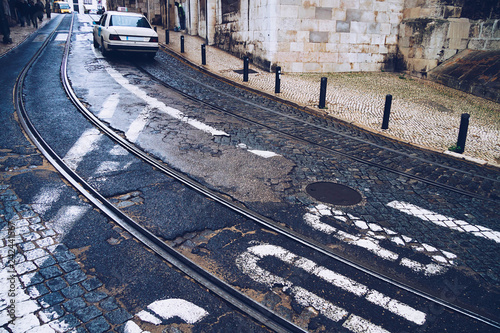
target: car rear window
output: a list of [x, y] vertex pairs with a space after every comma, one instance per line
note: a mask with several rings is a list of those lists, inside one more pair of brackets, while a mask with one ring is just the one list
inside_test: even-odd
[[117, 26], [136, 27], [151, 28], [151, 27], [148, 22], [144, 17], [130, 16], [117, 15], [113, 15], [112, 17], [111, 15], [109, 26]]

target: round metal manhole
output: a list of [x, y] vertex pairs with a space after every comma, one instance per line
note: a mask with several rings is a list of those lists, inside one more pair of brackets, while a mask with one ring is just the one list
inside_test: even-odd
[[319, 201], [336, 205], [353, 205], [357, 204], [361, 202], [362, 198], [361, 194], [357, 191], [347, 186], [335, 183], [327, 182], [318, 182], [310, 184], [306, 187], [306, 192], [314, 198]]

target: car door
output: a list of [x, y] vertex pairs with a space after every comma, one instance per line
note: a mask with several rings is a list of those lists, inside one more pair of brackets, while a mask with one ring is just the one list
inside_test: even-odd
[[96, 24], [94, 27], [94, 35], [95, 39], [99, 44], [101, 40], [102, 32], [103, 28], [106, 21], [107, 15], [105, 14], [103, 15], [102, 15], [100, 19]]

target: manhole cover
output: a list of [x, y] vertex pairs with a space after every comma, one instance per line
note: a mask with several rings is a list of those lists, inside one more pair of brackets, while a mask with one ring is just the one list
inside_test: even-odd
[[328, 182], [318, 182], [310, 184], [306, 187], [306, 192], [314, 198], [319, 201], [336, 205], [354, 205], [361, 202], [362, 198], [361, 194], [355, 190], [347, 186], [339, 184]]

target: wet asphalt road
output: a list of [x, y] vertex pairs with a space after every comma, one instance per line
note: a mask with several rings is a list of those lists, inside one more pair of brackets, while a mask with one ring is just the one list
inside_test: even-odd
[[[117, 57], [105, 59], [92, 47], [88, 24], [76, 24], [77, 31], [72, 39], [69, 75], [76, 93], [92, 111], [132, 141], [203, 184], [288, 227], [331, 247], [333, 252], [456, 304], [494, 318], [498, 312], [498, 241], [468, 232], [458, 232], [432, 222], [431, 216], [450, 217], [451, 223], [463, 222], [472, 227], [478, 225], [494, 230], [499, 226], [497, 183], [454, 172], [443, 181], [452, 183], [457, 176], [462, 188], [488, 196], [491, 200], [479, 199], [437, 188], [348, 158], [264, 127], [260, 123], [348, 152], [377, 163], [393, 166], [438, 179], [443, 175], [443, 168], [411, 159], [408, 155], [428, 157], [426, 153], [324, 120], [301, 115], [295, 110], [224, 87], [219, 92], [205, 88], [222, 85], [212, 79], [201, 78], [167, 55], [160, 54], [154, 63], [139, 62], [167, 82], [187, 91], [196, 90], [196, 96], [253, 119], [254, 123], [224, 113], [165, 89], [136, 69], [130, 61]], [[300, 286], [346, 310], [350, 317], [359, 316], [390, 331], [416, 331], [431, 332], [450, 328], [460, 321], [462, 332], [487, 331], [486, 327], [401, 291], [262, 229], [246, 219], [217, 205], [134, 158], [94, 130], [65, 97], [57, 77], [63, 42], [56, 37], [29, 75], [25, 88], [27, 108], [33, 121], [46, 140], [86, 179], [106, 196], [114, 199], [135, 219], [187, 255], [237, 287], [254, 293], [257, 299], [313, 331], [347, 329], [353, 318], [336, 322], [301, 299], [293, 286]], [[220, 301], [190, 283], [113, 226], [62, 184], [51, 171], [41, 167], [32, 173], [20, 174], [10, 179], [15, 192], [26, 202], [32, 203], [36, 195], [50, 188], [64, 188], [58, 200], [39, 213], [61, 236], [61, 240], [78, 254], [78, 260], [100, 278], [110, 293], [119, 298], [128, 312], [135, 313], [161, 298], [184, 298], [205, 308], [211, 315], [193, 327], [195, 331], [221, 331], [239, 321], [252, 332], [259, 326], [232, 312]], [[309, 258], [327, 271], [338, 272], [373, 290], [406, 303], [426, 315], [424, 323], [379, 308], [352, 291], [333, 287], [322, 278], [274, 255], [280, 246], [299, 257]], [[362, 203], [352, 206], [323, 205], [307, 194], [304, 187], [316, 181], [329, 181], [346, 185], [361, 192]], [[267, 244], [271, 252], [261, 255], [259, 266], [289, 282], [271, 282], [253, 276], [244, 269], [255, 251]], [[497, 171], [485, 170], [439, 156], [431, 156], [439, 163], [494, 179], [499, 177]], [[60, 208], [80, 206], [84, 214], [71, 226], [56, 217]], [[372, 145], [351, 140], [302, 123], [310, 120], [376, 144]], [[213, 135], [191, 125], [186, 119], [193, 119], [225, 133]], [[410, 260], [443, 270], [423, 272], [408, 264]], [[398, 208], [403, 203], [410, 204], [421, 215], [413, 216]], [[182, 113], [185, 117], [173, 118], [156, 101]], [[265, 108], [285, 113], [288, 118], [267, 113], [254, 107], [262, 103]], [[381, 145], [405, 152], [404, 158], [382, 150]], [[205, 85], [196, 85], [178, 72], [194, 77]], [[254, 152], [272, 152], [278, 155], [267, 158]], [[64, 20], [60, 35], [67, 31], [69, 20]], [[40, 159], [33, 153], [34, 166], [41, 165]], [[224, 313], [225, 322], [215, 320]], [[40, 184], [39, 177], [47, 182]]]

